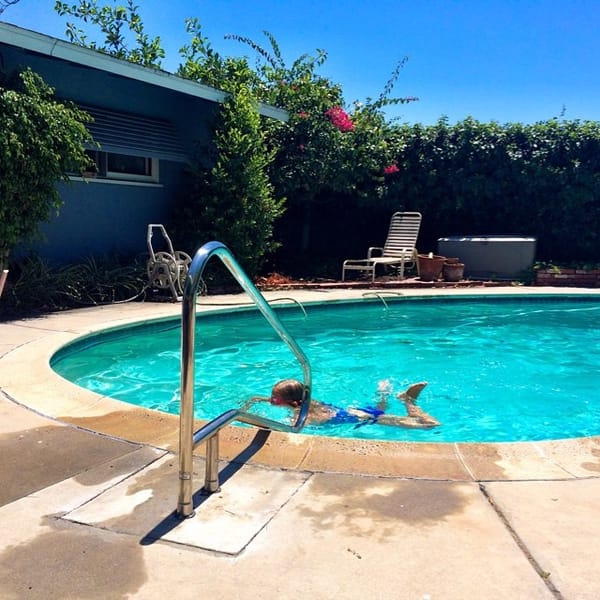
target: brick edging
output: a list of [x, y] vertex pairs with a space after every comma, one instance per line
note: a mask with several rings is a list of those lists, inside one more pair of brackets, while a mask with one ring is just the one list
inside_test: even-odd
[[541, 269], [536, 271], [535, 281], [535, 285], [546, 286], [592, 287], [593, 288], [600, 287], [600, 269], [595, 269], [589, 270], [569, 268], [560, 268], [558, 269]]

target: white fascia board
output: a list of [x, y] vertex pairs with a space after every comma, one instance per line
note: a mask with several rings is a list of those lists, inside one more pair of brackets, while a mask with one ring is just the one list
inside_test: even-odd
[[[105, 71], [128, 78], [132, 79], [217, 103], [222, 103], [227, 96], [225, 92], [197, 82], [185, 79], [162, 70], [146, 67], [110, 56], [104, 53], [73, 44], [51, 37], [5, 23], [0, 22], [0, 42], [95, 69]], [[289, 117], [286, 110], [259, 102], [259, 114], [282, 121], [287, 121]]]

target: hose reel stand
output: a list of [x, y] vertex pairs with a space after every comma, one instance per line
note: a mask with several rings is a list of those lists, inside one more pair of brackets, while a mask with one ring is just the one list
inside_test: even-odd
[[[147, 263], [148, 287], [154, 290], [170, 290], [173, 302], [182, 300], [183, 289], [192, 259], [189, 255], [182, 251], [174, 251], [171, 240], [162, 224], [149, 224], [147, 231], [147, 241], [149, 256]], [[152, 243], [152, 239], [155, 229], [160, 230], [167, 250], [155, 251]]]

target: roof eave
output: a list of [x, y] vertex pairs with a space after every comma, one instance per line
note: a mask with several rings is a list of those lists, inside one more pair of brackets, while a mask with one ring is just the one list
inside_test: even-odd
[[[227, 96], [225, 92], [197, 82], [185, 79], [162, 70], [147, 67], [116, 58], [109, 55], [6, 23], [0, 23], [0, 42], [41, 54], [81, 65], [168, 89], [216, 103], [223, 103]], [[267, 104], [259, 103], [259, 111], [261, 115], [284, 121], [288, 121], [288, 113], [284, 110]]]

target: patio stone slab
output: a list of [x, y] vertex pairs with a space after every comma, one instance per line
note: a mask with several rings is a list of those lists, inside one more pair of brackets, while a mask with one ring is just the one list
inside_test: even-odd
[[[48, 420], [7, 400], [0, 395], [0, 447], [1, 465], [0, 506], [8, 503], [58, 482], [89, 470], [94, 467], [132, 452], [141, 446], [124, 441], [108, 438]], [[85, 446], [85, 452], [80, 451]]]
[[177, 456], [168, 455], [79, 508], [67, 514], [65, 519], [139, 537], [143, 545], [159, 539], [231, 555], [240, 554], [306, 480], [309, 474], [289, 471], [273, 471], [250, 466], [230, 465], [221, 476], [222, 491], [204, 497], [199, 490], [203, 484], [204, 460], [194, 460], [195, 514], [190, 518], [181, 520], [175, 513], [178, 491], [178, 469]]
[[598, 503], [600, 496], [600, 479], [590, 479], [565, 482], [553, 481], [521, 482], [493, 482], [485, 486], [492, 499], [543, 571], [566, 599], [597, 600], [600, 596], [600, 582], [598, 578], [598, 566], [600, 562], [600, 520], [598, 516]]
[[[464, 600], [474, 598], [540, 600], [554, 598], [507, 530], [475, 483], [388, 479], [337, 474], [314, 474], [257, 538], [236, 565], [240, 577], [247, 573], [250, 562], [268, 564], [271, 589], [286, 589], [286, 598], [379, 598]], [[259, 597], [259, 582], [249, 579], [241, 598]]]

